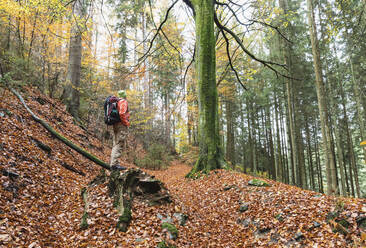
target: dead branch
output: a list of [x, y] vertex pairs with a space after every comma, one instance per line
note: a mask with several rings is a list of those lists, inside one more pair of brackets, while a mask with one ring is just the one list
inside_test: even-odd
[[164, 20], [161, 22], [155, 34], [150, 42], [149, 48], [148, 49], [143, 56], [138, 59], [139, 63], [140, 62], [146, 59], [147, 55], [149, 54], [152, 47], [154, 41], [158, 35], [160, 31], [161, 31], [163, 26], [167, 20], [169, 15], [169, 13], [171, 10], [179, 0], [176, 0], [167, 10]]

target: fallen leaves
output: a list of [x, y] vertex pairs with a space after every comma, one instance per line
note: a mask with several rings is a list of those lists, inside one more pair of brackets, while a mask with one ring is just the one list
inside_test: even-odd
[[[0, 169], [19, 175], [14, 177], [0, 173], [0, 246], [26, 247], [154, 247], [166, 237], [162, 229], [162, 220], [169, 217], [179, 232], [178, 238], [170, 242], [179, 247], [363, 247], [366, 241], [366, 230], [362, 229], [362, 222], [366, 212], [366, 199], [336, 198], [263, 179], [271, 187], [256, 187], [247, 184], [255, 178], [241, 173], [219, 170], [195, 180], [183, 178], [191, 169], [187, 165], [176, 162], [165, 171], [148, 171], [166, 184], [173, 199], [173, 203], [161, 206], [151, 206], [139, 201], [133, 201], [131, 225], [126, 233], [116, 231], [115, 227], [118, 216], [112, 200], [108, 196], [107, 183], [90, 188], [89, 227], [86, 231], [79, 229], [83, 208], [80, 191], [99, 172], [99, 168], [55, 139], [31, 119], [30, 115], [13, 104], [18, 99], [5, 92], [4, 101], [0, 101], [0, 109], [6, 109], [12, 113], [0, 116]], [[27, 94], [31, 96], [27, 102], [32, 109], [36, 109], [38, 114], [74, 142], [84, 147], [89, 147], [94, 154], [107, 161], [111, 151], [96, 139], [72, 123], [72, 119], [59, 104], [29, 88]], [[340, 224], [333, 220], [327, 222], [326, 217], [329, 212], [336, 210], [340, 200], [344, 207], [339, 212], [339, 218], [343, 218], [349, 222], [346, 235], [334, 232], [333, 228]], [[70, 171], [61, 166], [61, 161], [85, 173], [84, 177]], [[185, 214], [188, 218], [185, 224], [181, 226], [177, 213]], [[51, 148], [51, 152], [40, 148], [33, 140], [35, 139]], [[33, 99], [46, 98], [44, 105]]]

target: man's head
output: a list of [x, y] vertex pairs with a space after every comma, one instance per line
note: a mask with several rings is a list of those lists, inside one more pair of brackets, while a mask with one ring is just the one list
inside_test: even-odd
[[118, 97], [123, 98], [125, 99], [127, 96], [125, 91], [123, 90], [119, 90], [118, 93]]

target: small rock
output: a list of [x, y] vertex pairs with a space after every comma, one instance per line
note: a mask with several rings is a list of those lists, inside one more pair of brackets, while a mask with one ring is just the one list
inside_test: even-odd
[[229, 185], [223, 184], [226, 186], [222, 189], [225, 191], [227, 191], [234, 188], [238, 189], [238, 186], [234, 185]]
[[136, 237], [135, 242], [139, 242], [137, 243], [142, 242], [146, 239], [142, 238], [137, 238]]
[[238, 224], [240, 224], [244, 226], [244, 227], [248, 227], [251, 222], [252, 221], [248, 218], [247, 218], [243, 220], [242, 221], [239, 217], [236, 222]]
[[173, 223], [173, 219], [169, 216], [166, 218], [162, 219], [162, 223]]
[[306, 237], [304, 235], [302, 232], [297, 232], [294, 237], [295, 240], [298, 241]]
[[320, 227], [321, 225], [321, 224], [315, 221], [313, 221], [313, 227], [316, 228]]
[[249, 185], [254, 186], [261, 187], [272, 186], [266, 182], [263, 181], [258, 179], [253, 179], [249, 181], [248, 184]]
[[263, 227], [265, 228], [261, 228], [257, 229], [257, 231], [253, 234], [257, 237], [256, 238], [264, 239], [262, 238], [267, 238], [268, 235], [267, 235], [271, 229], [272, 228]]
[[11, 178], [12, 179], [18, 178], [19, 176], [19, 174], [15, 172], [10, 171], [3, 169], [1, 169], [1, 173], [5, 176], [7, 176]]
[[174, 213], [173, 216], [174, 217], [178, 220], [180, 225], [183, 226], [184, 226], [188, 218], [189, 217], [185, 214], [179, 213]]
[[271, 228], [266, 227], [264, 228], [258, 229], [258, 233], [260, 234], [264, 234], [269, 232], [271, 229]]
[[240, 212], [244, 212], [248, 210], [249, 206], [249, 204], [248, 203], [243, 203], [239, 208], [239, 210]]
[[363, 216], [359, 216], [356, 220], [357, 225], [358, 227], [366, 230], [366, 217], [365, 215]]
[[275, 218], [279, 221], [281, 222], [284, 221], [284, 218], [282, 213], [280, 213], [276, 215]]
[[231, 189], [233, 187], [231, 186], [226, 186], [222, 189], [225, 191], [227, 191]]
[[157, 218], [161, 219], [161, 221], [164, 217], [159, 213], [157, 214]]

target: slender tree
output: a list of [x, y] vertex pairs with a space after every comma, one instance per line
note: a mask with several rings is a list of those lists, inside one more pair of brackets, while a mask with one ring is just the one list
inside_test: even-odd
[[314, 18], [313, 0], [307, 0], [308, 15], [310, 35], [311, 40], [314, 65], [316, 81], [317, 94], [321, 125], [322, 135], [322, 141], [323, 149], [325, 154], [326, 162], [327, 194], [331, 195], [337, 193], [337, 187], [336, 174], [335, 161], [333, 153], [331, 147], [331, 133], [328, 118], [328, 109], [325, 97], [325, 92], [323, 78], [322, 68], [319, 49], [317, 34], [317, 30]]

